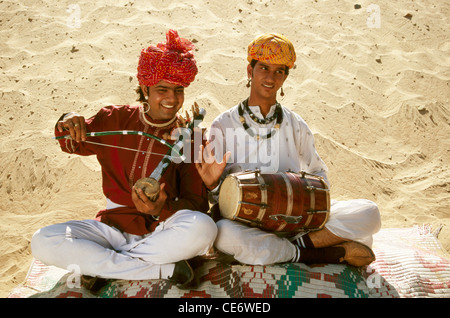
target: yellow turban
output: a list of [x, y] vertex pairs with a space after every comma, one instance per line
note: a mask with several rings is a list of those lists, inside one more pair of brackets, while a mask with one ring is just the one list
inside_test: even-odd
[[254, 39], [248, 46], [248, 61], [256, 60], [270, 64], [280, 64], [285, 65], [292, 69], [296, 60], [296, 56], [294, 47], [290, 40], [282, 35], [274, 33], [269, 33], [267, 34], [263, 34]]

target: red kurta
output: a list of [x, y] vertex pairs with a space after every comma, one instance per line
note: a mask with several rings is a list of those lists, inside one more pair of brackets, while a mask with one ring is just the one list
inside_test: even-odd
[[[154, 221], [151, 216], [138, 212], [132, 201], [131, 190], [136, 181], [141, 178], [149, 176], [164, 157], [156, 154], [165, 155], [170, 149], [166, 146], [149, 137], [136, 135], [113, 135], [105, 136], [88, 137], [88, 141], [140, 150], [138, 152], [81, 142], [59, 140], [61, 148], [64, 152], [77, 154], [85, 156], [96, 155], [101, 166], [103, 185], [103, 192], [108, 199], [117, 204], [127, 206], [113, 209], [100, 211], [97, 215], [97, 219], [122, 231], [132, 234], [143, 235], [153, 231], [159, 222], [165, 220], [179, 210], [187, 209], [206, 212], [208, 208], [207, 193], [193, 163], [176, 163], [172, 162], [161, 178], [160, 183], [166, 183], [165, 190], [169, 196], [163, 208], [158, 222]], [[157, 128], [150, 126], [144, 122], [138, 106], [110, 106], [102, 108], [96, 115], [86, 120], [87, 132], [96, 132], [122, 130], [132, 130], [141, 131], [162, 138], [164, 133], [170, 133], [175, 127], [175, 123], [163, 128]], [[67, 135], [67, 132], [60, 133], [55, 128], [55, 136]]]

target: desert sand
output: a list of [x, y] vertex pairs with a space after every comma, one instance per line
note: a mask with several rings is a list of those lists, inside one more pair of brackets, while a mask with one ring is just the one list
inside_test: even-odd
[[23, 282], [32, 260], [30, 242], [32, 234], [41, 227], [69, 220], [92, 218], [106, 204], [101, 189], [100, 170], [95, 158], [72, 156], [61, 152], [52, 135], [54, 124], [63, 112], [76, 111], [87, 117], [108, 104], [136, 104], [136, 66], [141, 49], [165, 40], [165, 32], [172, 28], [195, 43], [199, 75], [186, 91], [186, 108], [195, 102], [208, 111], [203, 126], [208, 127], [217, 115], [248, 96], [246, 85], [246, 46], [258, 33], [277, 32], [290, 38], [296, 47], [298, 60], [284, 86], [285, 95], [278, 100], [302, 116], [315, 134], [317, 149], [328, 166], [332, 199], [367, 198], [379, 204], [384, 229], [427, 224], [440, 231], [439, 239], [445, 249], [450, 252], [450, 108], [449, 104], [450, 56], [450, 3], [444, 0], [354, 1], [291, 0], [172, 1], [140, 0], [106, 1], [5, 0], [0, 2], [0, 197], [0, 297], [6, 297], [13, 288]]

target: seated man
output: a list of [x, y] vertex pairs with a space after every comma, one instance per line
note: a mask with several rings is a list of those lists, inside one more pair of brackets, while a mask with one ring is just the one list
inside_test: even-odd
[[107, 199], [106, 208], [98, 213], [96, 219], [71, 221], [42, 228], [35, 233], [31, 241], [32, 255], [43, 263], [63, 268], [73, 264], [78, 265], [84, 278], [91, 277], [95, 284], [93, 290], [97, 291], [110, 279], [142, 280], [151, 279], [172, 279], [181, 287], [187, 287], [193, 280], [193, 271], [187, 260], [208, 253], [217, 235], [217, 227], [207, 214], [208, 206], [206, 191], [193, 163], [185, 162], [170, 164], [162, 175], [159, 196], [155, 201], [150, 200], [135, 184], [138, 180], [150, 176], [169, 149], [166, 145], [144, 135], [118, 135], [87, 137], [86, 132], [99, 132], [123, 130], [143, 132], [161, 138], [171, 135], [174, 129], [181, 126], [184, 121], [177, 113], [184, 103], [184, 90], [194, 79], [198, 71], [192, 51], [193, 45], [187, 40], [179, 37], [176, 31], [170, 29], [167, 34], [167, 42], [142, 50], [138, 67], [139, 93], [142, 106], [111, 106], [102, 108], [97, 114], [88, 119], [75, 113], [69, 113], [62, 116], [55, 126], [55, 136], [70, 134], [71, 138], [59, 139], [61, 148], [65, 152], [84, 156], [96, 155], [101, 167], [103, 182], [103, 192]]
[[[212, 122], [209, 145], [202, 152], [203, 160], [197, 164], [198, 171], [207, 187], [213, 191], [213, 203], [216, 203], [221, 183], [229, 173], [258, 169], [261, 173], [298, 172], [303, 171], [323, 178], [328, 185], [327, 168], [315, 149], [313, 135], [306, 123], [300, 116], [277, 102], [277, 93], [281, 88], [296, 60], [295, 48], [286, 37], [276, 34], [264, 34], [252, 41], [248, 47], [248, 86], [250, 90], [250, 97], [221, 114]], [[298, 235], [286, 237], [272, 233], [229, 219], [222, 219], [217, 222], [218, 234], [215, 245], [219, 251], [232, 256], [241, 263], [260, 265], [289, 262], [318, 263], [345, 263], [356, 266], [363, 266], [372, 262], [375, 258], [371, 249], [372, 235], [381, 228], [380, 213], [375, 203], [365, 200], [331, 201], [329, 218], [323, 228]], [[214, 155], [216, 159], [210, 160]]]

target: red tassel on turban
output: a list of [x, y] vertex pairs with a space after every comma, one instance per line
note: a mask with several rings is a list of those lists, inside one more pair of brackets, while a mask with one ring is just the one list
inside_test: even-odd
[[154, 45], [142, 50], [139, 61], [137, 77], [140, 85], [153, 86], [163, 80], [167, 82], [185, 87], [189, 86], [194, 79], [198, 71], [192, 50], [194, 46], [189, 40], [179, 37], [177, 31], [173, 30], [169, 30], [166, 35], [166, 43], [160, 43], [155, 47]]

